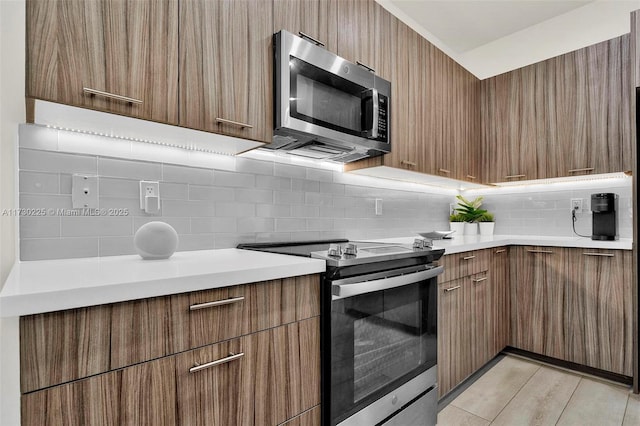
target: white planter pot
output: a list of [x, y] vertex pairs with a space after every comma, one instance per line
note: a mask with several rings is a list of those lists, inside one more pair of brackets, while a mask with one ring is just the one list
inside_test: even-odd
[[457, 236], [465, 234], [464, 233], [464, 227], [465, 223], [463, 222], [449, 222], [451, 231], [455, 231], [453, 235], [452, 234], [453, 237]]
[[476, 223], [465, 223], [464, 230], [464, 234], [467, 235], [477, 235], [478, 231], [478, 224]]
[[484, 236], [488, 236], [493, 235], [494, 231], [495, 222], [480, 222], [479, 225], [480, 230], [480, 234]]

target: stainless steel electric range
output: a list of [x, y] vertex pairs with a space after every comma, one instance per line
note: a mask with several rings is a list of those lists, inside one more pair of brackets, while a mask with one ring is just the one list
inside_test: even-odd
[[437, 412], [437, 276], [443, 272], [443, 267], [433, 263], [444, 254], [444, 249], [432, 249], [426, 240], [418, 240], [412, 245], [331, 240], [298, 242], [241, 244], [238, 248], [325, 259], [328, 267], [322, 277], [321, 296], [322, 424], [331, 426], [368, 425], [435, 425]]

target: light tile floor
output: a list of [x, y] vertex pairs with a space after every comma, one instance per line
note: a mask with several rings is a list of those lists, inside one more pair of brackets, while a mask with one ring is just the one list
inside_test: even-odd
[[512, 356], [506, 356], [465, 390], [438, 414], [438, 426], [481, 426], [494, 425], [523, 426], [527, 425], [598, 426], [612, 425], [621, 426], [640, 425], [640, 397], [631, 393], [630, 388]]

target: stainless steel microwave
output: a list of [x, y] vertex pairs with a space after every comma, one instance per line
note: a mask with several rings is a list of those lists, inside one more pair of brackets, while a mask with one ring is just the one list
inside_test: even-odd
[[345, 163], [390, 152], [390, 101], [391, 83], [377, 76], [372, 70], [350, 62], [332, 53], [315, 43], [282, 30], [274, 35], [274, 141], [264, 148], [283, 150], [290, 154]]

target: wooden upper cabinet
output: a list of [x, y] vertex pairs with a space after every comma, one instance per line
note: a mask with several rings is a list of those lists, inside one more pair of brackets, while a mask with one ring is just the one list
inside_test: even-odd
[[273, 2], [260, 0], [219, 0], [215, 1], [199, 0], [185, 0], [180, 2], [179, 67], [180, 71], [179, 98], [181, 126], [204, 130], [270, 143], [273, 135], [272, 98], [273, 53], [272, 48], [273, 22]]
[[274, 33], [284, 29], [296, 35], [301, 32], [323, 43], [328, 51], [337, 52], [337, 5], [341, 0], [273, 0], [274, 10], [273, 21], [274, 19], [273, 31]]
[[361, 63], [371, 68], [375, 69], [374, 65], [376, 62], [376, 15], [380, 7], [374, 0], [341, 0], [337, 2], [338, 10], [338, 55], [354, 63]]
[[[178, 2], [173, 0], [139, 1], [105, 0], [83, 1], [62, 0], [58, 1], [27, 0], [26, 96], [30, 97], [126, 115], [176, 125], [178, 121], [177, 85], [178, 81]], [[91, 94], [86, 89], [107, 93]]]
[[619, 37], [500, 75], [482, 81], [482, 164], [487, 173], [483, 180], [491, 182], [570, 176], [631, 170], [632, 166], [631, 150], [632, 146], [631, 125], [632, 121], [631, 104], [633, 93], [631, 89], [631, 59], [629, 35]]

